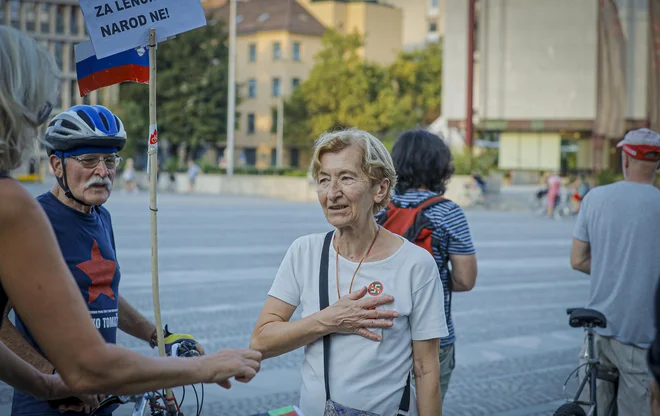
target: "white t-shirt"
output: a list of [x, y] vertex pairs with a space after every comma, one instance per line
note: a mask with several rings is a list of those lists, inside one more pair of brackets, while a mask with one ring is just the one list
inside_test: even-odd
[[[383, 336], [382, 341], [376, 342], [355, 334], [333, 334], [330, 355], [329, 375], [331, 399], [343, 405], [371, 412], [384, 416], [394, 416], [400, 403], [408, 375], [413, 366], [412, 341], [440, 338], [448, 335], [445, 316], [442, 284], [435, 261], [429, 252], [405, 240], [403, 245], [392, 256], [380, 261], [363, 263], [355, 279], [352, 290], [356, 291], [365, 286], [374, 288], [366, 296], [392, 295], [395, 301], [380, 308], [396, 310], [399, 314], [391, 328], [370, 330]], [[270, 291], [270, 295], [296, 307], [302, 304], [302, 318], [319, 312], [319, 274], [321, 255], [325, 234], [312, 234], [298, 239], [291, 245], [282, 262]], [[306, 346], [303, 364], [300, 407], [305, 416], [323, 416], [325, 397], [322, 337], [318, 340]], [[358, 264], [339, 256], [339, 283], [341, 296], [348, 295], [351, 278]], [[330, 305], [337, 302], [335, 249], [331, 244], [329, 256], [328, 284]], [[416, 397], [412, 393], [410, 415], [417, 416]]]

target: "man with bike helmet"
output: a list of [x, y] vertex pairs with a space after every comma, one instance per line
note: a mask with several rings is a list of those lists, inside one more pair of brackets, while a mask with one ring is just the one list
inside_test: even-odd
[[[571, 261], [572, 268], [591, 275], [590, 296], [586, 308], [594, 309], [604, 314], [607, 320], [607, 328], [597, 328], [596, 346], [599, 362], [616, 367], [619, 373], [618, 393], [616, 399], [618, 414], [622, 416], [650, 416], [649, 384], [651, 380], [647, 363], [647, 355], [655, 335], [653, 316], [654, 294], [660, 278], [660, 190], [653, 186], [656, 172], [660, 165], [660, 134], [648, 129], [638, 129], [627, 133], [617, 147], [621, 149], [624, 180], [593, 189], [583, 199], [574, 233]], [[600, 381], [597, 393], [599, 409], [606, 409], [614, 395], [614, 385]], [[584, 362], [584, 347], [580, 359]], [[586, 387], [583, 394], [590, 394]]]
[[[121, 273], [117, 260], [114, 236], [110, 213], [103, 205], [110, 198], [117, 167], [122, 158], [116, 154], [123, 149], [127, 135], [120, 119], [104, 106], [78, 105], [55, 116], [47, 127], [45, 141], [57, 184], [51, 191], [40, 195], [37, 199], [46, 213], [54, 230], [62, 253], [89, 309], [92, 321], [106, 342], [116, 344], [117, 329], [149, 343], [152, 348], [157, 347], [156, 327], [121, 296], [119, 290]], [[15, 390], [11, 415], [61, 415], [60, 410], [79, 415], [87, 413], [91, 410], [76, 398], [51, 404]], [[22, 320], [17, 315], [15, 328], [4, 340], [17, 354], [43, 372], [53, 372], [54, 368], [49, 363]], [[183, 342], [195, 344], [200, 353], [204, 351], [191, 335], [183, 334], [169, 334], [166, 326], [165, 341], [168, 355], [173, 344]]]

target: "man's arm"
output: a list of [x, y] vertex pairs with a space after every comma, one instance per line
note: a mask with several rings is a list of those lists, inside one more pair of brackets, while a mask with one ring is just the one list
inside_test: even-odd
[[30, 364], [43, 374], [53, 374], [54, 366], [42, 355], [21, 335], [13, 324], [9, 319], [8, 315], [12, 308], [11, 302], [9, 303], [4, 312], [2, 318], [2, 325], [0, 329], [0, 340], [10, 350], [24, 361]]
[[442, 398], [440, 388], [439, 339], [434, 339], [412, 342], [413, 352], [415, 383], [417, 394], [417, 403], [419, 416], [442, 416]]
[[136, 338], [149, 342], [156, 333], [156, 326], [145, 317], [137, 310], [122, 296], [119, 297], [118, 326], [120, 330]]
[[570, 259], [571, 265], [574, 270], [580, 271], [586, 274], [590, 274], [591, 268], [591, 248], [589, 243], [573, 238], [573, 242]]

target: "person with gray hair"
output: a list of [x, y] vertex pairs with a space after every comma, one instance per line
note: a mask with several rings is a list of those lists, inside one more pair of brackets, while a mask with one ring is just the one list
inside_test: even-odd
[[[344, 409], [360, 412], [351, 414], [387, 415], [404, 414], [426, 416], [436, 416], [442, 413], [438, 351], [440, 338], [448, 335], [444, 311], [443, 288], [435, 261], [429, 252], [377, 225], [374, 215], [387, 205], [397, 180], [392, 159], [383, 144], [369, 133], [354, 128], [322, 134], [315, 143], [310, 172], [316, 183], [319, 203], [333, 231], [299, 237], [289, 248], [280, 266], [254, 329], [250, 346], [270, 358], [304, 347], [300, 408], [306, 416], [343, 414]], [[301, 307], [302, 319], [291, 322], [292, 314]], [[413, 366], [417, 385], [411, 388], [410, 377]]]
[[260, 368], [261, 353], [249, 350], [223, 350], [214, 354], [186, 359], [151, 357], [105, 342], [90, 319], [90, 314], [72, 275], [64, 261], [52, 228], [43, 210], [35, 199], [17, 182], [11, 179], [9, 171], [18, 167], [36, 141], [39, 126], [47, 121], [56, 97], [58, 78], [58, 70], [52, 55], [24, 33], [0, 24], [0, 183], [0, 305], [3, 312], [10, 302], [69, 388], [52, 388], [60, 377], [54, 376], [45, 381], [36, 371], [26, 372], [26, 364], [3, 345], [0, 349], [0, 379], [41, 398], [58, 398], [83, 394], [137, 394], [169, 387], [200, 383], [216, 383], [228, 388], [232, 377], [242, 383], [251, 380]]
[[[606, 328], [596, 328], [595, 344], [600, 364], [617, 367], [619, 374], [619, 386], [616, 395], [613, 384], [599, 381], [597, 389], [598, 409], [606, 409], [612, 399], [616, 399], [618, 414], [622, 416], [649, 416], [650, 412], [649, 384], [651, 380], [647, 363], [647, 355], [656, 334], [653, 318], [654, 294], [660, 280], [660, 257], [657, 252], [660, 245], [660, 190], [653, 186], [655, 175], [660, 163], [660, 134], [647, 129], [629, 131], [617, 146], [621, 151], [624, 180], [611, 184], [594, 188], [583, 199], [575, 229], [570, 261], [573, 268], [591, 276], [590, 294], [586, 307], [601, 312], [607, 320]], [[586, 344], [580, 354], [581, 363], [585, 362]], [[589, 390], [588, 386], [582, 393], [588, 398]]]

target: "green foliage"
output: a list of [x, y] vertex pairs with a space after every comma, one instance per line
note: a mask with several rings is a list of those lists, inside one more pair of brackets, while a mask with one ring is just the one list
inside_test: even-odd
[[[157, 63], [157, 95], [159, 136], [174, 144], [187, 143], [192, 147], [205, 143], [216, 143], [226, 140], [228, 50], [222, 23], [211, 21], [207, 26], [182, 34], [159, 45]], [[126, 126], [130, 144], [128, 150], [133, 151], [146, 148], [148, 132], [149, 112], [148, 86], [126, 82], [120, 86], [120, 105], [116, 108]]]
[[498, 149], [483, 149], [479, 154], [474, 155], [470, 158], [469, 153], [467, 152], [459, 154], [454, 154], [455, 175], [469, 175], [475, 171], [483, 176], [487, 176], [491, 171], [497, 167]]
[[623, 174], [616, 173], [613, 171], [608, 169], [604, 169], [599, 173], [595, 175], [595, 182], [596, 186], [600, 186], [609, 184], [620, 181], [624, 179]]
[[313, 145], [313, 140], [325, 131], [354, 126], [376, 134], [391, 145], [393, 141], [393, 131], [400, 131], [432, 122], [440, 113], [442, 56], [440, 45], [432, 44], [420, 51], [400, 54], [395, 62], [388, 67], [365, 61], [360, 55], [360, 49], [364, 44], [361, 36], [356, 33], [344, 35], [329, 29], [323, 37], [323, 48], [315, 58], [315, 64], [308, 77], [285, 101], [285, 139], [289, 144], [308, 149]]
[[[263, 169], [258, 169], [253, 166], [243, 166], [239, 167], [235, 167], [234, 172], [235, 175], [248, 175], [271, 176], [307, 177], [307, 171], [302, 169], [290, 168], [283, 168], [271, 167]], [[218, 167], [217, 165], [211, 164], [201, 161], [197, 162], [204, 174], [226, 174], [226, 169]]]
[[441, 82], [442, 76], [442, 45], [438, 43], [430, 43], [423, 49], [411, 52], [402, 52], [390, 67], [389, 72], [392, 80], [395, 84], [397, 100], [397, 114], [405, 114], [422, 124], [430, 124], [440, 116], [442, 86]]

